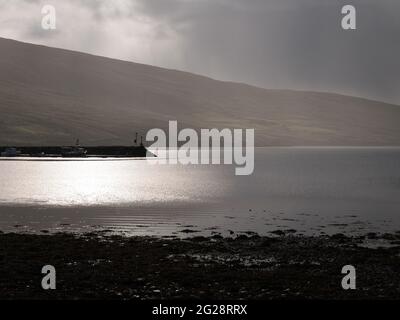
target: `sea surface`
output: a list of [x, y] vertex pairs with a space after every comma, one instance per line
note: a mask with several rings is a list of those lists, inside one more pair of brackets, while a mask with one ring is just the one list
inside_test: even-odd
[[267, 234], [275, 230], [288, 230], [302, 234], [389, 232], [400, 230], [400, 148], [282, 147], [256, 148], [254, 173], [249, 176], [235, 176], [235, 165], [159, 165], [145, 159], [63, 159], [12, 159], [0, 162], [0, 230], [7, 232], [28, 232], [39, 233], [64, 231], [75, 232], [102, 230], [130, 235], [184, 236], [209, 235]]

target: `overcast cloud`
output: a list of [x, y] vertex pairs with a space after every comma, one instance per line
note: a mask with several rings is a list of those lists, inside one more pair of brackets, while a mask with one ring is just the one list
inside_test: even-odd
[[[243, 82], [269, 88], [281, 88], [335, 92], [365, 97], [400, 104], [400, 1], [396, 0], [174, 0], [45, 0], [0, 0], [0, 36], [17, 40], [80, 51], [137, 62], [189, 71], [224, 80]], [[357, 31], [345, 31], [340, 28], [341, 6], [351, 4], [357, 8]], [[41, 29], [41, 9], [44, 4], [53, 4], [57, 10], [57, 31], [46, 31]]]

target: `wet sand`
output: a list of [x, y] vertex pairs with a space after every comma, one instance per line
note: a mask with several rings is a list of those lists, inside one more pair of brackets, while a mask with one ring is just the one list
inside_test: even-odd
[[[122, 237], [100, 232], [77, 235], [63, 233], [38, 235], [30, 234], [0, 233], [0, 299], [235, 299], [400, 299], [400, 232], [389, 234], [372, 234], [350, 237], [340, 234], [329, 236], [297, 236], [290, 232], [277, 231], [268, 237], [261, 237], [255, 234], [241, 235], [234, 238], [224, 238], [220, 236], [182, 238]], [[48, 263], [54, 265], [57, 271], [57, 289], [48, 291], [41, 289], [41, 268]], [[343, 290], [341, 286], [341, 268], [347, 264], [355, 265], [357, 272], [357, 290]]]
[[65, 232], [78, 234], [108, 230], [114, 234], [128, 236], [173, 236], [182, 237], [203, 236], [207, 237], [218, 235], [225, 237], [239, 236], [243, 234], [247, 235], [255, 232], [261, 236], [268, 236], [273, 230], [296, 230], [296, 235], [316, 236], [342, 233], [348, 236], [354, 236], [366, 234], [371, 232], [380, 233], [394, 233], [400, 229], [398, 220], [383, 216], [366, 216], [349, 213], [326, 215], [309, 212], [296, 213], [261, 209], [228, 209], [221, 207], [188, 205], [114, 206], [93, 206], [55, 207], [36, 204], [30, 206], [1, 204], [0, 209], [0, 230], [6, 232], [42, 234], [42, 230], [50, 233]]

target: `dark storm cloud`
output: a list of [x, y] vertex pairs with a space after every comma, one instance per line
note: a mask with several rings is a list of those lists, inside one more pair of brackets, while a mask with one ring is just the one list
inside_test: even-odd
[[[26, 29], [21, 31], [22, 26], [16, 26], [5, 34], [20, 40], [41, 43], [146, 63], [186, 70], [211, 76], [218, 79], [245, 82], [269, 88], [285, 88], [335, 92], [400, 103], [400, 40], [400, 2], [395, 0], [200, 0], [133, 0], [99, 1], [75, 0], [62, 3], [54, 0], [45, 3], [55, 3], [61, 23], [59, 33], [50, 37], [46, 33], [34, 31], [28, 20]], [[357, 30], [345, 31], [340, 28], [341, 9], [344, 4], [353, 4], [357, 10]], [[37, 5], [43, 1], [15, 0], [21, 7]], [[68, 19], [74, 19], [74, 25], [64, 32]], [[6, 15], [8, 10], [2, 10], [1, 15]], [[10, 1], [0, 1], [0, 10], [3, 3]]]
[[147, 14], [170, 20], [185, 40], [183, 50], [183, 68], [208, 74], [218, 78], [231, 79], [255, 84], [270, 88], [288, 88], [339, 92], [400, 103], [400, 64], [398, 58], [400, 54], [400, 2], [387, 0], [381, 1], [355, 0], [349, 2], [357, 8], [357, 31], [343, 31], [340, 25], [342, 7], [350, 1], [292, 0], [265, 1], [261, 0], [201, 1], [173, 1], [173, 11], [166, 5], [166, 1], [150, 0], [142, 3]]

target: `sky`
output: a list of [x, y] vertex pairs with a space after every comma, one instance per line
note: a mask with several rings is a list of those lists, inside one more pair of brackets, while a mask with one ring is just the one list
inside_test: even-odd
[[[394, 0], [163, 0], [0, 0], [0, 37], [9, 38], [26, 42], [79, 51], [114, 58], [192, 72], [221, 80], [242, 82], [272, 89], [289, 89], [334, 92], [400, 104], [400, 1]], [[349, 3], [356, 8], [357, 30], [342, 30], [341, 25], [341, 8]], [[41, 26], [42, 15], [41, 10], [46, 3], [56, 8], [57, 30], [44, 30]]]

